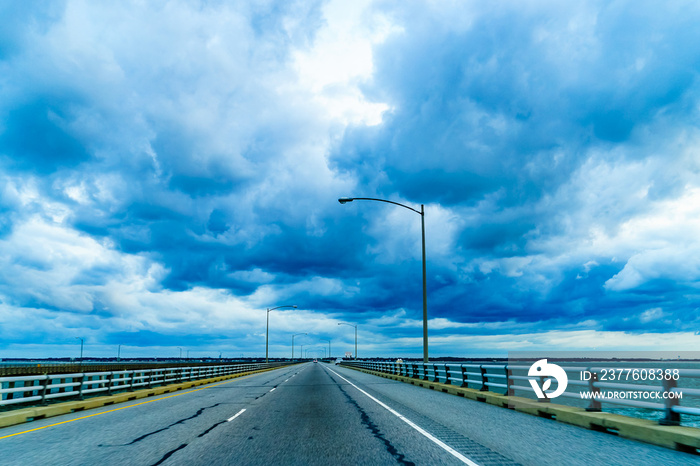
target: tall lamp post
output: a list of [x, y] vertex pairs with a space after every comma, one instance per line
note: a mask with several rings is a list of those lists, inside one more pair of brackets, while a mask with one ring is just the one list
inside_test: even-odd
[[347, 325], [355, 328], [355, 350], [354, 359], [357, 359], [357, 325], [355, 324], [353, 324], [341, 322], [342, 323], [338, 323], [338, 325]]
[[82, 363], [83, 359], [83, 353], [84, 339], [80, 337], [75, 337], [75, 338], [80, 340], [80, 345], [81, 343], [80, 350], [80, 360]]
[[331, 356], [331, 340], [329, 339], [321, 339], [321, 341], [327, 341], [328, 343], [328, 357], [330, 360]]
[[304, 335], [308, 335], [308, 333], [300, 333], [292, 335], [292, 361], [294, 358], [294, 338], [295, 336]]
[[426, 265], [425, 231], [425, 219], [424, 206], [422, 203], [420, 211], [406, 205], [384, 199], [356, 197], [356, 198], [345, 197], [337, 199], [342, 205], [355, 200], [365, 200], [383, 202], [392, 204], [403, 207], [421, 215], [422, 243], [422, 264], [423, 286], [423, 359], [424, 363], [428, 363], [428, 328], [427, 305]]
[[297, 308], [297, 305], [282, 305], [284, 306], [280, 306], [272, 308], [268, 308], [267, 311], [267, 317], [266, 338], [266, 363], [269, 362], [268, 356], [269, 328], [269, 315], [270, 311], [282, 308]]

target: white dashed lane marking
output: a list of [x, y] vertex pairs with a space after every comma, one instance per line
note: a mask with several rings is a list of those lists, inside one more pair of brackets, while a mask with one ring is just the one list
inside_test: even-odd
[[232, 421], [244, 412], [247, 410], [245, 409], [243, 409], [236, 414], [227, 420], [227, 422], [231, 422]]

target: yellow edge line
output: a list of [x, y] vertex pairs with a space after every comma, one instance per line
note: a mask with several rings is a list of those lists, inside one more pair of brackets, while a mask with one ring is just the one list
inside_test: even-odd
[[231, 380], [213, 384], [209, 384], [204, 387], [155, 399], [134, 404], [92, 414], [85, 416], [44, 426], [4, 436], [0, 437], [0, 440], [28, 433], [48, 428], [89, 418], [100, 415], [138, 406], [158, 401], [191, 393], [224, 384], [250, 377], [258, 374], [251, 374], [249, 375], [235, 378]]

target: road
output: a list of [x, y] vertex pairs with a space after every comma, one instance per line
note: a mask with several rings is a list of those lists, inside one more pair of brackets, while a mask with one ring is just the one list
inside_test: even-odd
[[331, 365], [320, 363], [307, 363], [139, 401], [35, 421], [31, 423], [0, 429], [0, 463], [4, 465], [285, 465], [479, 464], [484, 465], [615, 465], [700, 464], [700, 457], [623, 439], [608, 434], [590, 431]]

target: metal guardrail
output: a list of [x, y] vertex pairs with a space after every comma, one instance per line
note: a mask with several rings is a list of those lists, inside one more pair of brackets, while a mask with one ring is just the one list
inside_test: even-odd
[[[535, 393], [531, 385], [517, 384], [532, 379], [527, 373], [531, 366], [525, 365], [491, 364], [430, 363], [359, 361], [343, 361], [341, 365], [367, 369], [373, 371], [470, 388], [476, 388], [482, 391], [493, 391], [498, 388], [504, 395], [514, 396], [516, 391]], [[660, 385], [651, 385], [644, 383], [619, 383], [599, 381], [599, 375], [610, 368], [559, 366], [567, 373], [587, 371], [592, 375], [588, 381], [574, 380], [569, 376], [568, 387], [577, 387], [579, 392], [566, 391], [559, 396], [582, 400], [580, 391], [600, 393], [601, 389], [633, 392], [682, 393], [682, 396], [700, 397], [700, 388], [678, 387], [674, 379], [663, 379]], [[681, 414], [700, 417], [700, 408], [691, 406], [681, 406], [679, 398], [666, 397], [662, 403], [658, 403], [621, 398], [612, 399], [604, 398], [589, 398], [586, 411], [602, 411], [602, 403], [616, 404], [632, 408], [653, 410], [662, 412], [664, 416], [658, 422], [662, 425], [681, 425]], [[678, 380], [691, 379], [700, 379], [700, 370], [692, 369], [677, 369]], [[537, 399], [541, 402], [550, 402], [552, 399]]]
[[291, 362], [276, 362], [274, 363], [261, 363], [208, 366], [191, 366], [113, 371], [109, 371], [0, 377], [0, 407], [32, 403], [44, 404], [51, 400], [72, 397], [81, 398], [87, 395], [102, 393], [109, 395], [118, 391], [125, 391], [183, 382], [200, 379], [211, 378], [292, 364]]
[[[262, 358], [257, 360], [242, 360], [228, 359], [220, 360], [204, 359], [197, 360], [193, 359], [153, 360], [133, 360], [110, 361], [90, 360], [60, 361], [50, 360], [18, 361], [4, 360], [0, 361], [0, 377], [27, 375], [58, 374], [92, 372], [120, 371], [142, 369], [154, 369], [190, 366], [213, 366], [264, 363], [266, 359]], [[270, 362], [287, 362], [280, 359], [270, 359]]]

